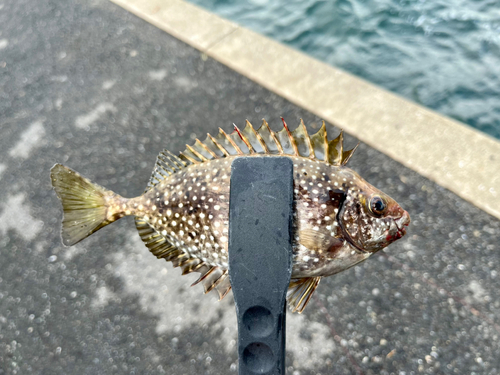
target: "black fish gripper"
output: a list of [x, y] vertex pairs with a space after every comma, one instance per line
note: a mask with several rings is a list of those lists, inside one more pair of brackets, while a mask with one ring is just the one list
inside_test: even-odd
[[285, 374], [285, 349], [286, 293], [290, 282], [292, 267], [292, 250], [293, 180], [293, 163], [288, 157], [241, 157], [234, 160], [232, 164], [230, 194], [229, 227], [229, 274], [236, 306], [238, 331], [239, 375], [259, 374]]

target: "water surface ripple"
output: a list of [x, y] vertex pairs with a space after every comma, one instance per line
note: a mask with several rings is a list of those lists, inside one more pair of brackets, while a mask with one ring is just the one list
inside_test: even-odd
[[444, 1], [348, 0], [319, 1], [315, 0], [303, 1], [263, 0], [244, 2], [213, 0], [190, 0], [202, 7], [335, 66], [343, 69], [425, 106], [463, 122], [500, 139], [500, 6], [496, 0], [467, 1], [463, 0]]

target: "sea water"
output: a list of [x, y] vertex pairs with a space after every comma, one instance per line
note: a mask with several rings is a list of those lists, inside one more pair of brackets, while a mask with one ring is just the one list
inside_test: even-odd
[[372, 82], [413, 101], [456, 119], [500, 139], [500, 2], [496, 0], [423, 0], [417, 1], [401, 0], [331, 0], [327, 1], [309, 0], [294, 1], [284, 0], [223, 1], [219, 0], [190, 0], [196, 4], [235, 22]]

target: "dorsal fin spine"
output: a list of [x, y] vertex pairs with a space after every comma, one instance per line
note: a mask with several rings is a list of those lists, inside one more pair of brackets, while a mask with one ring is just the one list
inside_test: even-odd
[[188, 155], [188, 152], [185, 151], [180, 153], [180, 157], [182, 157], [189, 161], [190, 163], [195, 164], [199, 164], [200, 162], [194, 158]]
[[323, 119], [322, 124], [322, 128], [321, 126], [319, 133], [321, 130], [323, 135], [324, 149], [324, 159], [322, 159], [326, 162], [328, 162], [328, 149], [329, 151], [328, 139], [327, 134], [325, 121]]
[[244, 154], [238, 145], [234, 142], [232, 138], [227, 135], [221, 128], [219, 128], [220, 132], [230, 143], [235, 149], [238, 154], [240, 155], [244, 155]]
[[325, 122], [323, 121], [321, 127], [318, 132], [310, 136], [302, 118], [298, 127], [292, 133], [282, 117], [283, 129], [276, 133], [270, 129], [268, 123], [264, 120], [257, 131], [247, 119], [245, 128], [241, 130], [234, 124], [234, 132], [230, 135], [226, 134], [223, 129], [219, 128], [219, 134], [216, 138], [207, 133], [207, 140], [202, 142], [198, 138], [192, 146], [186, 144], [186, 149], [177, 157], [166, 150], [162, 152], [150, 182], [154, 186], [161, 180], [191, 164], [198, 164], [211, 160], [226, 157], [253, 154], [263, 154], [300, 156], [323, 161], [336, 166], [343, 166], [349, 161], [357, 147], [344, 152], [342, 129], [335, 139], [328, 141]]
[[251, 123], [247, 120], [246, 121], [246, 128], [244, 129], [249, 129], [253, 134], [259, 143], [262, 148], [264, 152], [264, 153], [268, 154], [270, 153], [268, 148], [265, 142], [260, 135], [255, 129]]
[[246, 137], [244, 136], [238, 127], [234, 124], [233, 125], [235, 130], [241, 139], [245, 144], [248, 147], [249, 151], [250, 154], [254, 154], [256, 153], [253, 147]]
[[291, 134], [297, 147], [297, 151], [299, 156], [312, 158], [311, 157], [314, 153], [311, 144], [311, 140], [307, 131], [305, 125], [301, 119], [299, 126], [295, 130], [291, 132]]
[[350, 159], [358, 147], [360, 143], [358, 141], [358, 143], [353, 149], [343, 152], [342, 159], [342, 164], [343, 166], [347, 164], [347, 163]]
[[211, 135], [208, 132], [207, 135], [210, 139], [216, 146], [224, 155], [226, 157], [230, 156], [230, 155], [226, 149]]
[[198, 146], [202, 148], [211, 155], [213, 159], [218, 159], [219, 157], [216, 153], [209, 148], [206, 144], [202, 142], [198, 139], [196, 139], [196, 143]]
[[340, 166], [341, 165], [343, 150], [343, 130], [341, 130], [338, 136], [333, 140], [329, 143], [329, 162], [334, 165]]
[[197, 151], [192, 147], [186, 144], [186, 148], [192, 153], [199, 159], [203, 162], [207, 161], [208, 159], [202, 155], [202, 154]]
[[300, 120], [300, 126], [302, 126], [304, 130], [306, 143], [308, 147], [309, 151], [309, 158], [314, 159], [315, 159], [315, 154], [314, 149], [312, 145], [311, 139], [307, 131], [307, 129], [302, 118]]
[[300, 156], [298, 150], [298, 148], [296, 142], [289, 129], [283, 117], [280, 117], [283, 123], [284, 129], [285, 129], [290, 141], [292, 147], [294, 152], [294, 156]]
[[322, 125], [318, 131], [310, 137], [312, 145], [314, 152], [315, 159], [328, 162], [328, 144], [326, 130], [325, 122], [323, 121]]
[[264, 119], [263, 122], [262, 126], [266, 126], [266, 127], [269, 131], [273, 140], [275, 143], [278, 149], [278, 153], [281, 154], [283, 154], [283, 148], [280, 142], [277, 138], [276, 134], [270, 128], [268, 124]]

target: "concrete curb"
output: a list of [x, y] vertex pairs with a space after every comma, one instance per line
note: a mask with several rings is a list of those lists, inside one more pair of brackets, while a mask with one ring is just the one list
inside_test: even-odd
[[451, 191], [492, 215], [500, 219], [500, 142], [460, 123], [409, 101], [338, 69], [321, 62], [188, 3], [178, 0], [110, 0], [117, 4], [281, 96], [337, 126], [371, 146]]

